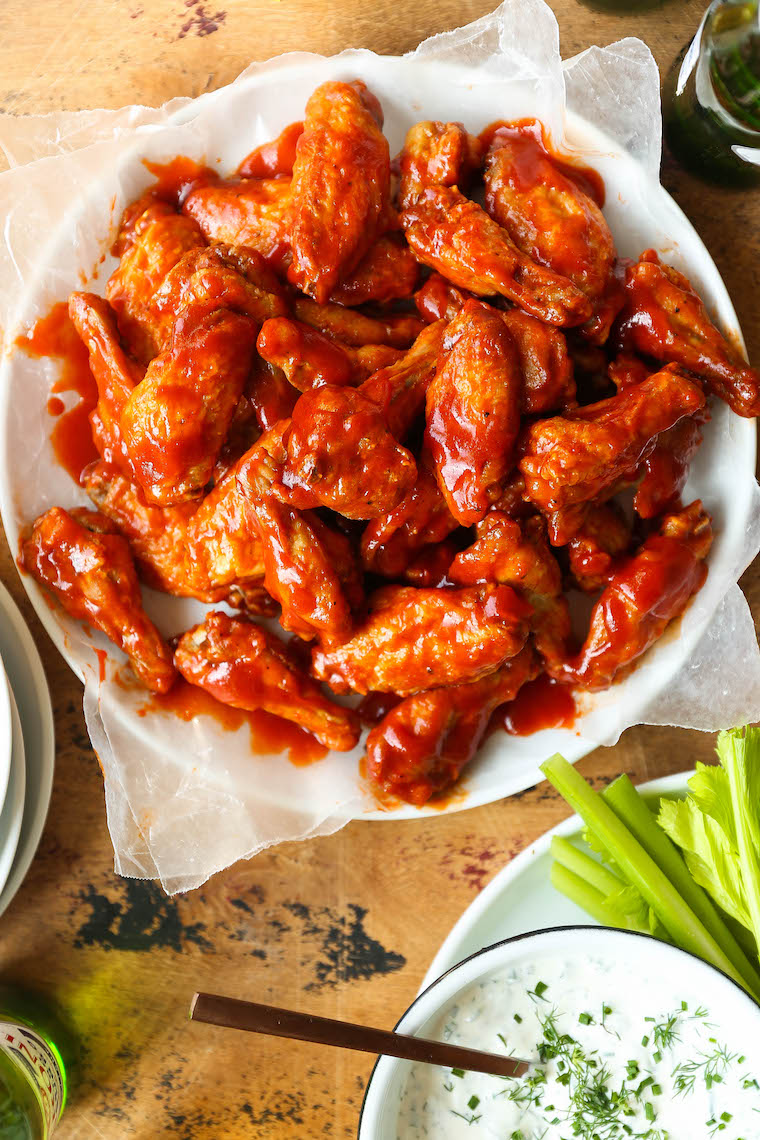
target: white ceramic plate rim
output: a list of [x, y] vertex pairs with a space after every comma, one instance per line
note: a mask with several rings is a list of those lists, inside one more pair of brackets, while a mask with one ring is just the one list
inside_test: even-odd
[[13, 741], [13, 719], [10, 688], [3, 661], [0, 653], [0, 810], [2, 810], [8, 790], [12, 763]]
[[[741, 338], [736, 315], [718, 271], [690, 222], [659, 183], [649, 178], [642, 167], [591, 124], [567, 114], [569, 138], [582, 141], [581, 151], [588, 151], [588, 163], [594, 166], [594, 156], [616, 155], [626, 164], [624, 173], [646, 188], [646, 203], [653, 215], [652, 228], [672, 226], [676, 241], [690, 245], [689, 269], [701, 282], [703, 290], [724, 328]], [[464, 779], [465, 796], [455, 797], [443, 808], [417, 808], [405, 804], [391, 810], [360, 810], [355, 818], [371, 820], [393, 820], [443, 814], [489, 803], [534, 784], [542, 778], [534, 761], [560, 748], [571, 762], [591, 751], [599, 743], [576, 733], [561, 730], [537, 734], [530, 742], [531, 760], [521, 756], [511, 765], [506, 739], [503, 746], [504, 756], [496, 771], [483, 779], [475, 778], [476, 788]], [[626, 693], [626, 715], [623, 723], [621, 699], [617, 730], [640, 719], [652, 698], [659, 693], [690, 654], [709, 622], [713, 610], [681, 626], [681, 636], [668, 645], [662, 643], [654, 650], [656, 666], [644, 673], [636, 670], [636, 690]], [[23, 584], [40, 619], [59, 651], [81, 680], [83, 676], [82, 658], [72, 651], [65, 632], [36, 583], [24, 574]], [[712, 551], [713, 559], [720, 544], [723, 562], [733, 563], [752, 498], [746, 485], [740, 495], [733, 498], [731, 524]], [[7, 429], [0, 430], [0, 507], [12, 549], [18, 546], [19, 528], [14, 514], [7, 451]], [[740, 467], [754, 473], [756, 444], [755, 424], [732, 415], [736, 460]], [[269, 73], [278, 84], [287, 84], [289, 73], [297, 77], [302, 69], [320, 68], [326, 77], [339, 67], [334, 60], [307, 58]], [[45, 256], [43, 252], [38, 273], [19, 302], [16, 323], [24, 324], [23, 315], [32, 308], [44, 280]], [[10, 395], [9, 372], [12, 361], [5, 359], [0, 370], [0, 425], [6, 425]], [[383, 71], [391, 77], [405, 61], [400, 57], [376, 57], [366, 64], [367, 70]], [[260, 71], [248, 77], [238, 93], [253, 92], [269, 80]], [[432, 68], [439, 78], [453, 65], [416, 60], [416, 68]], [[138, 161], [143, 150], [137, 142], [129, 155], [124, 156], [120, 169]], [[72, 222], [64, 217], [60, 231], [51, 236], [49, 249], [54, 247]], [[180, 108], [171, 122], [181, 123], [193, 114], [192, 107]], [[461, 83], [469, 70], [459, 64], [452, 69]], [[362, 74], [363, 64], [358, 58], [350, 66], [356, 74]], [[202, 97], [211, 103], [220, 93]], [[80, 209], [88, 208], [85, 198]]]
[[54, 720], [50, 696], [41, 659], [31, 634], [9, 592], [0, 581], [0, 647], [18, 708], [25, 748], [26, 792], [20, 839], [10, 873], [0, 893], [0, 915], [5, 911], [21, 885], [34, 857], [45, 825], [52, 789], [55, 760]]
[[10, 776], [5, 802], [0, 815], [0, 894], [10, 874], [18, 846], [24, 813], [26, 785], [26, 763], [23, 731], [17, 705], [11, 688], [10, 690], [11, 713], [13, 729], [13, 741]]
[[[420, 986], [420, 993], [439, 977], [457, 965], [465, 957], [461, 947], [466, 939], [488, 911], [495, 907], [502, 908], [507, 905], [504, 897], [526, 870], [547, 853], [555, 836], [570, 837], [582, 831], [583, 821], [579, 815], [573, 814], [542, 835], [510, 861], [479, 894], [462, 914], [450, 931], [435, 956]], [[680, 796], [686, 794], [688, 781], [695, 772], [692, 770], [653, 780], [638, 786], [639, 793], [650, 796]], [[547, 880], [546, 887], [549, 899], [555, 890]]]
[[[566, 951], [569, 941], [577, 954], [586, 942], [621, 945], [623, 956], [631, 952], [636, 939], [640, 940], [640, 953], [672, 962], [675, 971], [678, 962], [698, 980], [701, 974], [705, 979], [705, 988], [716, 988], [740, 1003], [744, 1017], [756, 1017], [760, 1031], [760, 1007], [735, 981], [710, 964], [686, 951], [642, 933], [581, 924], [568, 927], [553, 927], [512, 936], [474, 953], [438, 977], [417, 996], [395, 1027], [395, 1031], [412, 1035], [418, 1033], [429, 1019], [463, 988], [490, 971], [530, 952], [532, 944], [541, 947], [555, 943], [559, 951]], [[378, 1126], [381, 1122], [387, 1088], [399, 1066], [407, 1063], [382, 1055], [376, 1063], [367, 1085], [358, 1124], [358, 1140], [384, 1140]]]

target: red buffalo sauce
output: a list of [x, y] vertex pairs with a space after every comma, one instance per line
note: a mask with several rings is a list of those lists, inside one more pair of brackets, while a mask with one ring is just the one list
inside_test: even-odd
[[191, 721], [197, 716], [210, 716], [225, 731], [235, 732], [245, 725], [249, 727], [251, 752], [262, 755], [287, 751], [290, 762], [296, 766], [307, 766], [323, 758], [328, 750], [309, 733], [291, 722], [261, 710], [245, 711], [223, 704], [199, 687], [190, 684], [180, 676], [167, 694], [151, 694], [138, 711], [138, 715], [145, 717], [154, 711], [170, 713], [185, 721]]
[[491, 729], [502, 729], [512, 735], [526, 736], [549, 728], [572, 728], [576, 715], [576, 707], [571, 691], [543, 674], [522, 687], [515, 699], [499, 707], [494, 714], [491, 723]]
[[186, 156], [179, 155], [166, 163], [157, 163], [147, 160], [143, 160], [144, 167], [156, 178], [156, 183], [149, 188], [150, 192], [160, 199], [180, 208], [187, 197], [192, 191], [206, 185], [219, 181], [219, 174], [211, 168]]
[[579, 163], [571, 162], [566, 155], [560, 156], [552, 151], [540, 122], [532, 118], [510, 123], [498, 121], [490, 125], [481, 132], [479, 138], [485, 150], [492, 144], [496, 135], [509, 139], [514, 159], [514, 175], [522, 179], [525, 189], [529, 190], [542, 180], [536, 167], [537, 159], [547, 157], [560, 172], [570, 179], [601, 208], [605, 200], [605, 188], [603, 179], [596, 171]]
[[52, 387], [52, 393], [75, 393], [80, 398], [68, 411], [58, 395], [52, 395], [47, 403], [48, 412], [57, 418], [50, 435], [53, 450], [58, 461], [78, 484], [83, 468], [98, 457], [93, 441], [89, 418], [97, 402], [97, 386], [89, 366], [88, 352], [69, 317], [67, 303], [59, 302], [26, 333], [17, 337], [14, 343], [32, 358], [48, 357], [61, 361], [61, 374]]
[[304, 129], [304, 122], [298, 121], [286, 126], [277, 138], [256, 148], [242, 160], [235, 173], [241, 178], [262, 178], [289, 177], [292, 173], [296, 155], [296, 145]]

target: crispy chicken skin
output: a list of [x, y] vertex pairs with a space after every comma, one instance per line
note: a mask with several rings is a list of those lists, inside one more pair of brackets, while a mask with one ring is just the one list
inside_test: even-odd
[[287, 458], [283, 437], [288, 427], [288, 421], [282, 421], [263, 435], [257, 443], [239, 462], [231, 475], [252, 513], [260, 540], [264, 566], [264, 583], [269, 593], [281, 605], [280, 625], [307, 641], [319, 636], [326, 644], [349, 639], [353, 626], [350, 605], [343, 588], [340, 574], [331, 561], [330, 546], [306, 515], [283, 501], [282, 475]]
[[541, 511], [553, 511], [598, 498], [627, 473], [633, 471], [654, 447], [657, 435], [703, 407], [706, 400], [701, 388], [675, 366], [667, 366], [663, 370], [615, 396], [551, 419], [537, 421], [525, 431], [520, 469], [525, 479], [527, 496]]
[[760, 373], [748, 366], [738, 353], [723, 337], [710, 320], [704, 305], [686, 277], [672, 267], [662, 264], [654, 250], [642, 253], [640, 261], [626, 270], [625, 288], [626, 302], [619, 321], [617, 336], [620, 346], [653, 357], [657, 360], [677, 364], [701, 377], [710, 390], [742, 417], [757, 417], [760, 413]]
[[234, 467], [201, 503], [190, 502], [170, 507], [160, 507], [148, 503], [139, 488], [104, 463], [90, 466], [84, 482], [85, 489], [101, 514], [108, 518], [129, 542], [142, 578], [148, 585], [173, 595], [194, 597], [209, 604], [226, 600], [234, 589], [259, 587], [264, 575], [263, 555], [254, 514], [236, 483]]
[[186, 220], [193, 222], [207, 240], [235, 246], [240, 245], [255, 249], [273, 266], [280, 267], [289, 251], [289, 214], [291, 202], [291, 187], [289, 179], [273, 178], [250, 178], [239, 181], [223, 182], [197, 188], [186, 197], [182, 207]]
[[513, 463], [513, 451], [520, 424], [521, 372], [514, 342], [499, 312], [475, 300], [466, 303], [461, 313], [447, 328], [444, 343], [445, 355], [427, 391], [425, 444], [430, 453], [438, 484], [454, 517], [465, 527], [478, 522], [498, 495], [502, 483]]
[[180, 638], [175, 653], [175, 666], [187, 681], [202, 688], [222, 703], [246, 710], [262, 709], [296, 723], [311, 733], [326, 747], [347, 752], [356, 745], [361, 731], [357, 714], [328, 700], [316, 683], [294, 665], [281, 640], [249, 621], [229, 617], [226, 613], [212, 612]]
[[670, 622], [683, 613], [691, 598], [701, 587], [708, 573], [704, 561], [712, 541], [711, 520], [698, 500], [682, 511], [662, 519], [658, 533], [647, 538], [637, 552], [614, 572], [592, 612], [589, 631], [578, 655], [553, 671], [557, 679], [579, 684], [591, 691], [605, 689], [660, 637]]
[[424, 328], [425, 322], [412, 314], [402, 313], [374, 317], [332, 302], [319, 304], [308, 297], [297, 295], [292, 298], [292, 308], [294, 317], [350, 346], [358, 348], [369, 344], [389, 346], [402, 349], [409, 348]]
[[243, 246], [233, 250], [223, 246], [190, 251], [184, 255], [168, 274], [153, 296], [151, 307], [154, 314], [165, 323], [167, 332], [160, 345], [162, 349], [169, 347], [174, 323], [190, 305], [197, 314], [225, 309], [248, 316], [259, 328], [267, 319], [286, 315], [288, 310], [282, 287], [259, 253]]
[[324, 386], [302, 394], [295, 407], [286, 440], [287, 458], [282, 478], [290, 505], [302, 508], [325, 506], [350, 519], [371, 519], [396, 507], [414, 485], [417, 471], [413, 455], [392, 436], [381, 409], [358, 390]]
[[575, 583], [581, 590], [591, 594], [598, 593], [608, 582], [622, 556], [628, 551], [631, 543], [631, 528], [622, 511], [612, 503], [590, 504], [578, 533], [567, 544], [569, 568]]
[[591, 300], [599, 299], [607, 286], [616, 255], [612, 236], [599, 207], [550, 157], [543, 145], [539, 125], [515, 124], [502, 126], [494, 134], [485, 160], [484, 175], [487, 211], [508, 233], [515, 245], [535, 262], [570, 280]]
[[415, 484], [401, 502], [393, 509], [370, 521], [362, 534], [360, 546], [362, 560], [366, 570], [391, 579], [403, 576], [415, 558], [428, 547], [436, 548], [458, 525], [448, 506], [430, 466], [429, 458], [423, 454], [419, 465]]
[[406, 586], [386, 586], [370, 597], [370, 613], [351, 640], [330, 649], [316, 649], [313, 655], [313, 674], [339, 692], [389, 691], [404, 695], [436, 687], [476, 680], [490, 673], [519, 652], [527, 638], [530, 609], [509, 587], [488, 586], [459, 589], [418, 589]]
[[382, 410], [391, 433], [398, 439], [404, 439], [425, 405], [427, 391], [436, 369], [443, 342], [445, 322], [440, 321], [423, 329], [409, 350], [401, 359], [369, 376], [359, 389], [362, 395], [369, 399]]
[[70, 318], [88, 350], [90, 368], [95, 379], [98, 393], [97, 405], [89, 417], [94, 441], [100, 456], [112, 466], [132, 476], [133, 471], [121, 430], [121, 416], [133, 390], [143, 379], [144, 369], [125, 353], [120, 341], [114, 313], [106, 300], [90, 293], [74, 293], [69, 296], [68, 309]]
[[159, 505], [170, 505], [200, 497], [209, 481], [249, 373], [255, 345], [255, 327], [249, 318], [221, 308], [197, 319], [192, 307], [175, 323], [171, 347], [152, 360], [141, 383], [133, 390], [122, 412], [121, 427], [127, 450], [138, 480], [148, 500]]
[[360, 80], [349, 83], [330, 81], [318, 87], [307, 102], [303, 133], [298, 140], [291, 187], [290, 238], [293, 259], [288, 274], [290, 280], [319, 303], [325, 303], [343, 278], [354, 270], [382, 231], [388, 228], [390, 200], [390, 162], [388, 144], [382, 132], [382, 116], [378, 103]]
[[384, 796], [389, 794], [419, 807], [455, 783], [464, 767], [472, 760], [486, 733], [492, 713], [500, 705], [515, 698], [523, 684], [537, 676], [539, 667], [532, 649], [528, 646], [493, 673], [475, 682], [437, 689], [409, 696], [394, 707], [370, 733], [366, 745], [369, 784]]
[[567, 600], [562, 595], [562, 576], [560, 568], [547, 543], [545, 522], [538, 516], [519, 521], [511, 519], [501, 511], [491, 511], [478, 526], [476, 542], [456, 556], [448, 570], [448, 578], [459, 586], [494, 582], [517, 589], [533, 609], [530, 622], [535, 645], [545, 662], [561, 662], [567, 657], [570, 635], [570, 618]]
[[283, 371], [289, 382], [301, 392], [327, 385], [339, 386], [352, 383], [356, 370], [355, 361], [349, 349], [325, 334], [307, 324], [287, 317], [278, 317], [264, 322], [257, 338], [257, 351], [264, 360]]
[[136, 674], [147, 688], [160, 693], [168, 691], [176, 676], [169, 648], [143, 609], [139, 585], [129, 544], [126, 539], [116, 533], [107, 519], [86, 510], [70, 512], [54, 507], [36, 520], [30, 537], [22, 544], [23, 567], [57, 599], [71, 616], [97, 628], [126, 653]]
[[119, 265], [106, 284], [106, 298], [117, 315], [119, 330], [130, 353], [144, 366], [164, 347], [165, 335], [164, 322], [154, 314], [151, 303], [155, 292], [168, 274], [186, 252], [204, 246], [205, 240], [200, 228], [192, 219], [177, 213], [167, 202], [146, 198], [146, 210], [130, 222], [128, 234], [121, 233], [116, 241], [124, 247]]

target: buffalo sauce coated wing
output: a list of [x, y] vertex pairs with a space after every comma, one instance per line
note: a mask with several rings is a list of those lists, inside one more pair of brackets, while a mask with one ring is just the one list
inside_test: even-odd
[[35, 521], [31, 536], [23, 543], [22, 554], [24, 568], [56, 597], [71, 616], [95, 626], [128, 655], [137, 676], [151, 691], [164, 692], [170, 688], [176, 676], [169, 649], [156, 628], [144, 612], [130, 547], [126, 539], [115, 533], [107, 519], [88, 511], [69, 513], [60, 508], [52, 508]]
[[[600, 209], [572, 178], [561, 170], [544, 148], [539, 127], [535, 124], [504, 125], [494, 133], [485, 162], [486, 205], [490, 214], [506, 230], [517, 247], [534, 261], [569, 279], [596, 305], [609, 287], [616, 256], [613, 239]], [[607, 320], [602, 339], [606, 338], [614, 311]], [[622, 306], [622, 294], [616, 307]]]
[[117, 238], [117, 247], [122, 250], [119, 265], [106, 284], [106, 297], [117, 316], [120, 331], [130, 351], [140, 363], [146, 364], [164, 346], [166, 338], [165, 322], [154, 314], [152, 307], [153, 295], [168, 273], [187, 251], [204, 246], [205, 240], [198, 225], [190, 218], [177, 213], [168, 203], [146, 198], [146, 209], [122, 228]]
[[514, 342], [499, 312], [476, 301], [467, 301], [460, 315], [447, 327], [443, 360], [427, 391], [425, 439], [440, 488], [454, 517], [463, 525], [470, 525], [480, 520], [497, 497], [502, 483], [513, 463], [513, 450], [520, 423], [521, 374]]
[[409, 696], [394, 707], [370, 733], [367, 739], [367, 774], [371, 785], [382, 794], [395, 796], [407, 802], [420, 806], [455, 783], [462, 770], [474, 757], [488, 727], [491, 715], [498, 706], [515, 698], [523, 684], [537, 676], [539, 668], [531, 647], [527, 646], [522, 651], [494, 672], [478, 681], [433, 690]]
[[252, 178], [233, 182], [222, 182], [192, 190], [183, 203], [183, 213], [209, 241], [220, 242], [234, 246], [242, 245], [257, 250], [271, 265], [280, 266], [288, 251], [291, 187], [289, 179], [271, 178]]
[[140, 483], [149, 500], [163, 506], [199, 497], [210, 479], [250, 369], [255, 340], [255, 328], [248, 317], [220, 309], [196, 320], [192, 308], [175, 326], [171, 347], [152, 360], [141, 383], [133, 390], [122, 413], [121, 426], [129, 456]]
[[557, 679], [578, 683], [590, 691], [607, 688], [615, 677], [628, 669], [664, 631], [671, 621], [683, 613], [692, 597], [701, 587], [708, 573], [704, 561], [712, 542], [711, 521], [698, 500], [682, 511], [662, 519], [658, 532], [645, 540], [637, 552], [614, 572], [592, 612], [589, 631], [578, 655], [554, 671]]
[[262, 551], [265, 587], [282, 608], [280, 620], [283, 627], [307, 641], [319, 636], [327, 644], [348, 639], [353, 627], [350, 604], [343, 587], [340, 573], [331, 560], [331, 544], [325, 540], [319, 528], [311, 525], [307, 516], [284, 501], [282, 478], [287, 456], [283, 439], [289, 425], [287, 420], [265, 433], [257, 443], [239, 462], [230, 474], [255, 522]]
[[701, 387], [676, 368], [668, 366], [645, 381], [613, 397], [557, 417], [532, 424], [525, 433], [524, 454], [519, 464], [526, 483], [526, 495], [540, 510], [553, 511], [595, 499], [636, 467], [654, 446], [657, 435], [673, 426], [678, 420], [701, 409], [706, 401]]
[[363, 395], [381, 409], [391, 432], [397, 439], [403, 439], [424, 407], [428, 388], [436, 369], [443, 344], [445, 322], [439, 321], [422, 330], [407, 353], [399, 360], [375, 372], [364, 381], [359, 390]]
[[290, 279], [319, 303], [327, 302], [333, 289], [357, 266], [378, 235], [388, 227], [390, 198], [390, 161], [388, 144], [382, 133], [382, 111], [362, 81], [352, 83], [326, 82], [316, 89], [307, 103], [303, 133], [298, 140], [291, 187], [290, 240], [293, 258], [288, 274]]
[[224, 704], [247, 710], [261, 709], [294, 722], [313, 734], [325, 747], [347, 752], [357, 744], [360, 729], [357, 715], [351, 710], [340, 707], [326, 698], [317, 684], [295, 666], [279, 639], [251, 622], [230, 617], [223, 612], [211, 612], [202, 622], [185, 633], [180, 639], [175, 652], [175, 664], [185, 680], [202, 688]]
[[429, 458], [423, 453], [414, 486], [396, 507], [369, 522], [362, 535], [360, 547], [363, 563], [367, 570], [389, 578], [397, 578], [405, 575], [415, 557], [429, 547], [436, 549], [459, 525], [450, 510], [429, 464]]
[[370, 598], [370, 613], [351, 640], [333, 648], [314, 650], [313, 672], [338, 692], [389, 691], [404, 695], [444, 685], [476, 680], [494, 671], [524, 646], [531, 609], [513, 590], [502, 586], [488, 586], [459, 589], [420, 589], [404, 586], [385, 586]]
[[287, 458], [282, 477], [289, 503], [303, 509], [324, 505], [350, 519], [369, 519], [396, 507], [414, 485], [417, 473], [415, 462], [410, 452], [395, 440], [379, 407], [359, 391], [349, 388], [325, 386], [302, 394], [295, 406], [287, 436]]
[[121, 416], [133, 390], [143, 379], [144, 369], [126, 354], [120, 342], [114, 313], [106, 300], [90, 293], [72, 293], [69, 298], [68, 309], [71, 320], [88, 351], [90, 368], [96, 382], [98, 397], [96, 407], [90, 415], [90, 423], [94, 442], [101, 457], [109, 464], [132, 475], [133, 471], [121, 429]]
[[654, 250], [648, 250], [626, 273], [626, 304], [620, 316], [618, 336], [621, 346], [643, 353], [660, 361], [676, 363], [702, 377], [709, 388], [739, 415], [754, 418], [760, 414], [760, 373], [748, 366], [737, 351], [729, 344], [710, 320], [704, 305], [686, 277], [671, 267], [662, 264]]

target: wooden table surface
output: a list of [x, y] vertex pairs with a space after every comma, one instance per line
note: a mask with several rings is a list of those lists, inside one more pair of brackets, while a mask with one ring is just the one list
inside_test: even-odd
[[[152, 883], [116, 878], [106, 825], [101, 777], [84, 728], [80, 686], [40, 628], [3, 542], [0, 574], [21, 606], [41, 651], [53, 697], [58, 745], [54, 792], [45, 834], [28, 878], [0, 924], [0, 976], [35, 985], [61, 1002], [84, 1047], [82, 1075], [59, 1133], [61, 1140], [132, 1137], [189, 1140], [354, 1136], [371, 1058], [190, 1025], [185, 1018], [194, 989], [220, 991], [390, 1027], [414, 996], [433, 954], [459, 914], [504, 863], [568, 812], [545, 786], [480, 809], [420, 822], [352, 824], [332, 837], [282, 847], [235, 866], [192, 894], [168, 901]], [[407, 51], [429, 34], [465, 23], [489, 10], [489, 0], [421, 0], [407, 9], [390, 0], [359, 6], [347, 0], [8, 0], [0, 8], [0, 108], [19, 114], [131, 103], [154, 104], [176, 95], [194, 95], [230, 81], [250, 61], [297, 48], [332, 54], [348, 46], [366, 46], [386, 54]], [[663, 179], [705, 240], [733, 296], [753, 359], [760, 360], [760, 198], [757, 193], [730, 193], [703, 187], [666, 159]], [[649, 44], [664, 69], [697, 25], [705, 0], [676, 0], [647, 12], [625, 16], [595, 13], [575, 0], [551, 0], [560, 22], [563, 54], [637, 34]], [[712, 737], [684, 730], [644, 727], [628, 730], [616, 747], [601, 749], [580, 763], [581, 772], [597, 780], [628, 770], [638, 781], [684, 769], [711, 755]], [[756, 615], [760, 612], [760, 574], [750, 569], [743, 583]]]

